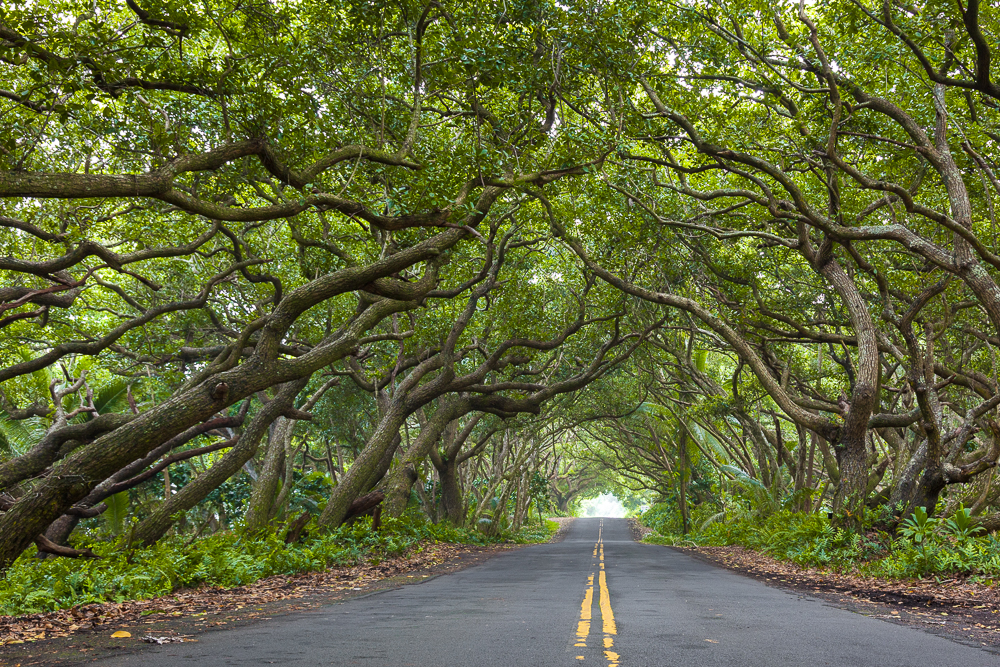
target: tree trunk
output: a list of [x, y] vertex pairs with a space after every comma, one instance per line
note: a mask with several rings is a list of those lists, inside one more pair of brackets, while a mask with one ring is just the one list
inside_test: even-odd
[[915, 492], [902, 516], [907, 516], [918, 507], [924, 507], [929, 516], [933, 515], [941, 493], [946, 486], [946, 480], [940, 467], [927, 467], [921, 476]]
[[[811, 434], [809, 440], [809, 447], [806, 480], [805, 484], [807, 489], [813, 489], [814, 466], [815, 454], [818, 436]], [[810, 512], [813, 497], [811, 494], [803, 503], [802, 512]]]
[[[276, 498], [272, 504], [269, 515], [270, 520], [283, 517], [288, 508], [294, 484], [294, 466], [299, 454], [303, 451], [302, 447], [292, 447], [291, 431], [289, 431], [284, 443], [285, 454], [282, 486]], [[305, 471], [305, 457], [303, 457], [303, 474]]]
[[690, 521], [687, 503], [687, 470], [688, 466], [687, 445], [687, 431], [682, 425], [679, 441], [679, 469], [680, 479], [678, 487], [678, 501], [682, 524], [682, 534], [688, 534]]
[[49, 526], [44, 534], [47, 539], [56, 544], [61, 545], [66, 545], [70, 536], [80, 521], [80, 517], [72, 515], [63, 515]]
[[796, 495], [795, 511], [800, 512], [805, 512], [809, 504], [809, 498], [805, 496], [806, 480], [807, 476], [806, 471], [808, 459], [808, 450], [805, 430], [801, 426], [796, 425], [798, 439], [798, 443], [793, 487], [793, 491]]
[[249, 532], [262, 531], [268, 523], [275, 498], [280, 477], [284, 471], [286, 436], [290, 437], [294, 421], [283, 417], [278, 417], [270, 429], [266, 454], [256, 482], [253, 486], [246, 514], [246, 527]]
[[308, 384], [308, 377], [282, 385], [275, 398], [265, 405], [240, 435], [238, 442], [213, 466], [159, 505], [150, 516], [137, 525], [130, 538], [130, 543], [148, 546], [162, 538], [174, 523], [174, 516], [195, 506], [219, 486], [236, 473], [255, 455], [260, 441], [270, 424], [291, 406], [296, 396]]
[[[143, 457], [170, 438], [210, 418], [221, 410], [258, 391], [299, 378], [308, 379], [313, 372], [342, 358], [355, 349], [362, 334], [389, 315], [416, 306], [416, 302], [402, 302], [387, 299], [367, 306], [346, 326], [337, 331], [321, 348], [292, 362], [274, 362], [276, 337], [283, 334], [283, 319], [263, 334], [251, 359], [235, 368], [217, 373], [179, 392], [166, 401], [133, 418], [57, 463], [50, 474], [35, 487], [32, 493], [21, 497], [9, 510], [0, 514], [0, 570], [5, 569], [53, 522], [75, 503], [86, 497], [93, 488], [131, 462]], [[371, 271], [354, 277], [357, 282], [340, 282], [327, 288], [304, 292], [294, 290], [286, 296], [288, 304], [282, 306], [282, 316], [287, 319], [313, 303], [367, 285], [375, 276]], [[398, 271], [394, 263], [402, 258], [395, 255], [380, 264], [380, 271]], [[435, 253], [441, 252], [435, 243], [427, 247]]]
[[398, 466], [391, 475], [386, 486], [386, 501], [383, 505], [383, 512], [391, 517], [398, 518], [404, 513], [409, 502], [412, 488], [419, 477], [414, 464], [408, 462]]
[[353, 501], [366, 492], [384, 476], [390, 465], [394, 454], [401, 440], [399, 431], [408, 416], [402, 404], [391, 404], [389, 410], [380, 422], [378, 427], [354, 462], [342, 476], [340, 482], [334, 489], [328, 502], [318, 520], [319, 526], [333, 528], [339, 526], [346, 518], [348, 509]]
[[465, 522], [464, 500], [458, 478], [458, 471], [459, 465], [456, 461], [449, 459], [444, 459], [441, 466], [436, 466], [440, 480], [441, 492], [441, 505], [448, 522], [457, 527], [463, 526]]
[[838, 514], [842, 514], [844, 525], [854, 529], [860, 529], [868, 485], [868, 453], [865, 447], [863, 437], [847, 440], [835, 448], [840, 476], [839, 484], [837, 485], [833, 503], [833, 511]]
[[525, 486], [524, 475], [520, 475], [517, 479], [514, 491], [514, 510], [511, 519], [511, 530], [518, 531], [522, 525], [523, 509], [525, 504], [524, 499], [526, 495]]
[[[126, 490], [145, 480], [143, 470], [174, 449], [215, 428], [239, 427], [243, 422], [249, 405], [245, 405], [238, 415], [213, 419], [191, 428], [169, 440], [142, 458], [132, 462], [98, 485], [83, 499], [76, 506], [82, 508], [95, 508], [100, 503], [115, 493]], [[45, 537], [56, 544], [65, 545], [73, 531], [79, 523], [81, 517], [77, 514], [65, 514], [50, 525], [44, 533]], [[125, 489], [120, 488], [123, 484], [127, 485]], [[169, 469], [165, 468], [164, 473]]]
[[405, 454], [401, 462], [386, 484], [386, 497], [382, 511], [393, 517], [399, 517], [404, 511], [409, 500], [412, 487], [417, 478], [416, 467], [429, 453], [432, 447], [436, 445], [447, 427], [467, 410], [466, 402], [459, 400], [450, 400], [446, 398], [442, 400], [441, 404], [424, 426]]
[[856, 367], [856, 377], [844, 420], [837, 439], [836, 455], [839, 466], [840, 479], [834, 499], [834, 512], [842, 512], [848, 526], [860, 530], [867, 495], [869, 459], [866, 443], [869, 420], [877, 403], [881, 369], [876, 330], [866, 302], [857, 286], [831, 254], [829, 245], [825, 244], [811, 259], [815, 267], [832, 285], [849, 311], [851, 323], [856, 332], [858, 353]]

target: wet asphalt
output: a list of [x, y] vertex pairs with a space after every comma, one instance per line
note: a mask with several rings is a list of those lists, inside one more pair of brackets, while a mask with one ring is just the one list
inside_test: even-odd
[[359, 665], [369, 667], [490, 667], [598, 665], [605, 667], [774, 667], [824, 665], [870, 667], [973, 667], [1000, 664], [1000, 656], [941, 637], [836, 608], [819, 599], [777, 589], [699, 561], [672, 549], [633, 542], [625, 519], [576, 519], [563, 541], [505, 552], [477, 566], [416, 584], [227, 631], [202, 634], [197, 643], [170, 644], [97, 662], [101, 666], [272, 665]]

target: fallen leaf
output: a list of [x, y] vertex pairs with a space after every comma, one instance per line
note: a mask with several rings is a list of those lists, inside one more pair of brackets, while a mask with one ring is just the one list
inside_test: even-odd
[[131, 634], [126, 631], [117, 631], [110, 636], [113, 638], [130, 638]]
[[[134, 625], [155, 622], [150, 616], [161, 613], [162, 617], [197, 616], [191, 620], [203, 628], [206, 623], [205, 615], [229, 614], [242, 607], [295, 599], [333, 590], [349, 592], [390, 577], [437, 565], [467, 555], [504, 551], [515, 547], [508, 545], [477, 546], [442, 543], [424, 543], [410, 551], [377, 564], [363, 561], [350, 566], [332, 567], [326, 570], [292, 575], [274, 575], [245, 586], [228, 589], [206, 586], [195, 590], [179, 591], [155, 599], [83, 604], [73, 608], [19, 617], [0, 616], [0, 646], [45, 640], [53, 636], [65, 636], [66, 632], [80, 632], [103, 629], [107, 624]], [[239, 614], [246, 615], [247, 609], [242, 609]], [[138, 636], [147, 636], [146, 630]], [[46, 630], [48, 624], [53, 630]]]

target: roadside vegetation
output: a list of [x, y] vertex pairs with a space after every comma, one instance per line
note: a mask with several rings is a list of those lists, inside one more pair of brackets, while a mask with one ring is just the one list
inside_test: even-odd
[[273, 575], [321, 571], [329, 567], [377, 563], [383, 559], [420, 551], [424, 544], [439, 542], [476, 545], [545, 542], [559, 527], [554, 521], [524, 525], [519, 531], [487, 536], [479, 531], [432, 524], [419, 514], [409, 513], [398, 519], [387, 519], [380, 528], [372, 531], [371, 518], [289, 544], [272, 533], [253, 535], [240, 531], [229, 531], [194, 540], [175, 535], [149, 547], [125, 551], [119, 542], [96, 541], [91, 545], [99, 559], [37, 559], [27, 555], [16, 561], [0, 584], [0, 615], [22, 615], [95, 603], [145, 599], [167, 595], [182, 589], [243, 586]]
[[764, 516], [740, 516], [728, 520], [717, 515], [705, 519], [700, 528], [685, 535], [679, 532], [679, 521], [674, 508], [668, 505], [655, 505], [641, 516], [642, 524], [656, 531], [643, 540], [649, 543], [676, 546], [717, 546], [740, 545], [801, 566], [885, 578], [949, 577], [964, 576], [974, 583], [992, 584], [995, 578], [1000, 578], [1000, 538], [974, 525], [966, 508], [960, 508], [949, 519], [931, 517], [921, 508], [901, 523], [895, 533], [886, 530], [885, 509], [867, 513], [860, 531], [837, 526], [824, 515], [780, 511]]

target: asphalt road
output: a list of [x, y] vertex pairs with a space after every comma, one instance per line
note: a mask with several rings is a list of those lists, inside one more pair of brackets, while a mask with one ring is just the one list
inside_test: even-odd
[[713, 567], [669, 549], [633, 542], [625, 519], [577, 519], [563, 542], [530, 547], [502, 554], [481, 565], [421, 583], [233, 630], [203, 634], [198, 643], [164, 645], [138, 654], [101, 661], [99, 665], [140, 665], [151, 667], [185, 665], [320, 665], [489, 667], [599, 665], [604, 667], [677, 666], [773, 667], [819, 665], [890, 667], [971, 667], [1000, 664], [1000, 656], [921, 631], [856, 614]]

